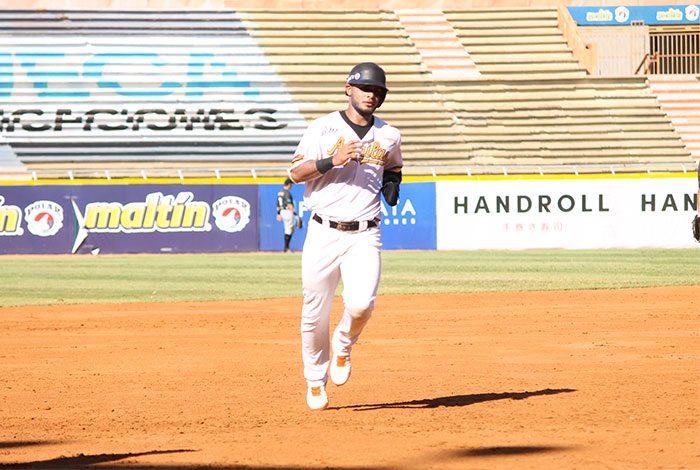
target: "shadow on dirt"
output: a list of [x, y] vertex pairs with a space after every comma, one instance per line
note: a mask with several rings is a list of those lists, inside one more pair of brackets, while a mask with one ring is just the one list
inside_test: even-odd
[[[153, 451], [136, 453], [87, 455], [81, 454], [71, 457], [61, 457], [49, 460], [11, 464], [0, 464], [0, 468], [18, 469], [22, 468], [35, 469], [82, 470], [96, 469], [105, 470], [247, 470], [321, 470], [329, 467], [263, 466], [235, 465], [169, 464], [136, 464], [127, 460], [143, 456], [192, 452], [197, 452], [191, 449]], [[501, 446], [451, 450], [443, 453], [436, 459], [445, 459], [481, 457], [515, 456], [568, 450], [570, 447], [554, 446]], [[396, 470], [396, 467], [333, 467], [334, 470]], [[14, 447], [37, 445], [33, 442], [18, 442], [16, 443], [0, 443]], [[118, 462], [126, 459], [127, 462]]]
[[0, 449], [5, 449], [23, 447], [27, 447], [47, 445], [51, 445], [61, 443], [58, 441], [0, 441]]
[[[11, 464], [0, 464], [0, 468], [16, 468], [70, 470], [86, 470], [90, 469], [109, 470], [205, 470], [301, 470], [318, 470], [327, 469], [327, 466], [317, 467], [269, 466], [227, 465], [177, 464], [137, 464], [130, 462], [116, 463], [119, 461], [143, 456], [187, 452], [197, 452], [189, 449], [170, 450], [120, 454], [80, 455], [72, 457], [62, 457], [50, 460]], [[392, 470], [392, 469], [384, 467], [333, 467], [334, 470]]]
[[[118, 468], [141, 468], [138, 466], [133, 466], [129, 465], [116, 467], [102, 464], [132, 458], [143, 456], [165, 454], [189, 452], [195, 452], [195, 450], [187, 449], [155, 451], [136, 453], [111, 454], [87, 455], [81, 454], [71, 457], [61, 457], [49, 460], [11, 464], [0, 464], [0, 468], [23, 468], [56, 469], [60, 470], [71, 469], [79, 469], [94, 468], [105, 469], [109, 468], [113, 469]], [[18, 446], [22, 444], [27, 444], [32, 445], [32, 443], [25, 443], [17, 442]], [[149, 469], [154, 467], [149, 465]]]
[[329, 407], [328, 410], [339, 409], [353, 409], [359, 411], [396, 408], [429, 408], [469, 406], [478, 403], [505, 399], [520, 400], [536, 396], [575, 392], [575, 389], [545, 389], [540, 391], [528, 392], [517, 392], [495, 393], [460, 395], [390, 403], [372, 404], [350, 405], [341, 407]]
[[[117, 463], [123, 460], [132, 459], [143, 456], [195, 452], [193, 449], [179, 449], [175, 450], [159, 450], [137, 453], [86, 455], [82, 454], [70, 457], [61, 457], [49, 460], [9, 464], [0, 464], [0, 468], [21, 468], [66, 470], [70, 469], [81, 470], [91, 469], [110, 470], [202, 470], [206, 469], [217, 470], [320, 470], [325, 467], [222, 465], [181, 464], [169, 465], [150, 464], [142, 465], [131, 462]], [[430, 408], [466, 406], [478, 403], [505, 399], [520, 400], [532, 397], [574, 392], [574, 389], [546, 389], [532, 392], [516, 392], [461, 395], [390, 403], [353, 405], [332, 408], [328, 410], [350, 409], [358, 411], [398, 408]], [[522, 455], [566, 450], [566, 447], [548, 446], [505, 446], [454, 450], [449, 452], [451, 458], [459, 458]], [[26, 441], [10, 442], [0, 441], [0, 449], [17, 447], [47, 445], [53, 443], [48, 441]], [[334, 467], [335, 470], [390, 470], [394, 467]]]
[[562, 446], [497, 446], [495, 447], [484, 447], [459, 450], [452, 453], [454, 457], [488, 457], [492, 456], [496, 457], [501, 456], [514, 456], [532, 454], [563, 451], [570, 450], [572, 447]]

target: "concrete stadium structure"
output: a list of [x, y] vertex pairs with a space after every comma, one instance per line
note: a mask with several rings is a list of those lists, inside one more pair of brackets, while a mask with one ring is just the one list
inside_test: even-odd
[[[390, 94], [378, 114], [402, 130], [406, 174], [461, 173], [479, 168], [519, 167], [527, 173], [549, 166], [585, 165], [633, 169], [693, 162], [699, 156], [696, 110], [700, 110], [698, 75], [668, 76], [643, 74], [611, 75], [592, 74], [562, 24], [562, 2], [440, 2], [430, 9], [402, 1], [400, 6], [389, 2], [335, 2], [330, 10], [320, 2], [253, 2], [176, 2], [72, 2], [67, 10], [49, 2], [11, 2], [0, 13], [5, 29], [0, 35], [0, 127], [0, 166], [6, 174], [34, 172], [34, 177], [65, 175], [68, 171], [100, 176], [105, 169], [115, 178], [135, 170], [202, 174], [214, 170], [231, 175], [283, 175], [302, 132], [312, 119], [345, 105], [342, 83], [353, 64], [368, 60], [381, 64], [387, 72]], [[565, 5], [594, 4], [590, 2], [569, 2]]]

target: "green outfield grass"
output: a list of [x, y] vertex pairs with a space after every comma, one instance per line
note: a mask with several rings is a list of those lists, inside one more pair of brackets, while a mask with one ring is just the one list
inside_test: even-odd
[[[194, 301], [296, 297], [301, 297], [300, 254], [264, 253], [147, 255], [11, 256], [0, 257], [1, 306], [95, 303]], [[641, 249], [637, 250], [538, 250], [516, 251], [429, 251], [383, 251], [383, 269], [380, 294], [399, 294], [568, 289], [606, 289], [682, 285], [700, 285], [700, 249]]]

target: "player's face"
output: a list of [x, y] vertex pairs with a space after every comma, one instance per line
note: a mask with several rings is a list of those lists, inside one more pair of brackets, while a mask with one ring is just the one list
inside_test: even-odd
[[361, 115], [366, 117], [371, 116], [378, 106], [380, 101], [380, 98], [385, 91], [379, 87], [368, 85], [358, 85], [356, 86], [348, 85], [348, 89], [346, 90], [350, 98], [350, 102], [353, 108]]

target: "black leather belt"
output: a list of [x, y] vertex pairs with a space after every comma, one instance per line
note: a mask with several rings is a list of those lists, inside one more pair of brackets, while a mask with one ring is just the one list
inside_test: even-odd
[[[341, 231], [359, 231], [361, 222], [357, 221], [345, 222], [328, 221], [329, 227]], [[325, 224], [323, 218], [317, 214], [314, 214], [312, 218], [315, 221], [321, 224]], [[371, 221], [367, 221], [367, 228], [375, 227], [378, 226], [378, 221], [374, 220], [369, 220]]]

